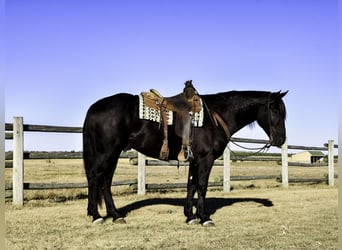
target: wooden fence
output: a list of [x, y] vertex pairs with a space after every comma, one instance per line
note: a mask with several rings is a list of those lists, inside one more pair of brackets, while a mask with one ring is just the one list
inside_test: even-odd
[[[72, 188], [87, 187], [86, 183], [75, 183], [52, 185], [34, 184], [24, 183], [24, 159], [44, 159], [63, 158], [67, 159], [74, 158], [83, 158], [80, 152], [57, 154], [46, 153], [42, 154], [34, 153], [24, 153], [24, 132], [82, 133], [82, 127], [76, 127], [53, 126], [37, 125], [28, 125], [23, 123], [23, 117], [13, 117], [13, 124], [5, 123], [5, 139], [13, 139], [13, 184], [6, 187], [13, 190], [13, 205], [23, 205], [24, 195], [24, 189]], [[281, 179], [283, 187], [288, 187], [289, 182], [288, 173], [288, 149], [303, 150], [311, 150], [328, 151], [328, 185], [334, 186], [334, 149], [339, 145], [334, 145], [334, 141], [330, 140], [322, 147], [314, 147], [287, 145], [287, 139], [281, 148], [281, 162], [282, 168], [281, 175]], [[146, 184], [146, 157], [142, 154], [138, 152], [138, 176], [137, 183], [135, 180], [131, 181], [113, 182], [112, 185], [119, 185], [138, 184], [138, 194], [143, 195], [147, 189], [160, 188], [163, 184]], [[231, 160], [230, 156], [229, 143], [223, 154], [223, 192], [230, 192], [231, 186], [230, 182], [237, 179], [230, 176], [230, 164]], [[234, 142], [260, 144], [267, 144], [268, 140], [262, 140], [239, 138], [232, 137], [230, 141]], [[186, 187], [186, 184], [175, 184], [174, 187]], [[239, 180], [246, 179], [257, 179], [257, 177], [243, 178], [239, 178]], [[222, 183], [212, 183], [208, 186], [217, 185], [222, 185]], [[277, 159], [267, 159], [270, 160], [279, 160]], [[7, 159], [12, 156], [8, 155]], [[262, 178], [268, 178], [264, 176]]]

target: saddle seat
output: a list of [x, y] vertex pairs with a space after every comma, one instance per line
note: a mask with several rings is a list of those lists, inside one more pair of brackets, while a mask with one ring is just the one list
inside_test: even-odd
[[186, 98], [186, 95], [184, 95], [184, 92], [180, 94], [174, 96], [168, 97], [163, 97], [158, 91], [154, 89], [150, 89], [150, 92], [143, 92], [141, 93], [144, 99], [145, 104], [150, 107], [155, 109], [159, 109], [161, 105], [170, 111], [179, 112], [185, 111], [189, 112], [191, 111], [195, 113], [196, 112], [200, 112], [202, 107], [201, 104], [201, 99], [198, 94], [195, 94], [189, 98]]

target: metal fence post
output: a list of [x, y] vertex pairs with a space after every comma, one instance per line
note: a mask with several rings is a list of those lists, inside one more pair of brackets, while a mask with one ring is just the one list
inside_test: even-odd
[[145, 195], [146, 191], [146, 156], [143, 154], [139, 152], [138, 153], [138, 189], [137, 194], [140, 195]]
[[334, 186], [334, 140], [329, 140], [328, 143], [328, 180], [329, 186]]
[[23, 157], [24, 151], [24, 147], [23, 124], [23, 117], [13, 117], [13, 205], [23, 205], [24, 195], [23, 185], [24, 183], [24, 162]]
[[230, 180], [230, 154], [229, 143], [228, 143], [224, 151], [223, 160], [224, 160], [223, 177], [223, 192], [230, 192], [231, 187]]
[[281, 147], [282, 165], [282, 183], [283, 187], [287, 188], [288, 186], [288, 147], [287, 136], [284, 143]]

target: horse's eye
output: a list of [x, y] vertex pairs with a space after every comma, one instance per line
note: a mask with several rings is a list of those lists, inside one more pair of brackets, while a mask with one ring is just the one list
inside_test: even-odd
[[275, 107], [277, 106], [273, 105], [275, 104], [271, 105], [271, 107], [270, 107], [273, 113], [279, 114], [279, 109]]

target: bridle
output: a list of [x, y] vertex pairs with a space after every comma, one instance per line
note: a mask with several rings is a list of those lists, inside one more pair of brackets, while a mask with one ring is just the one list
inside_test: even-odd
[[[251, 155], [257, 154], [261, 152], [267, 152], [270, 147], [271, 147], [271, 143], [273, 140], [273, 131], [271, 128], [271, 107], [270, 109], [271, 101], [271, 93], [270, 93], [267, 100], [267, 109], [268, 117], [269, 133], [270, 141], [263, 146], [261, 147], [254, 147], [256, 148], [246, 147], [241, 145], [236, 142], [230, 140], [231, 138], [231, 134], [227, 124], [226, 123], [218, 113], [216, 112], [208, 113], [211, 114], [214, 121], [214, 125], [218, 126], [219, 123], [221, 127], [222, 127], [224, 131], [229, 143], [229, 141], [233, 144], [237, 146], [246, 150], [258, 150], [252, 154]], [[229, 151], [233, 152], [231, 149]]]
[[267, 106], [268, 118], [269, 132], [270, 142], [274, 141], [273, 140], [273, 130], [271, 128], [271, 107], [270, 109], [271, 101], [271, 92], [268, 97]]
[[[266, 143], [264, 146], [260, 147], [252, 148], [243, 146], [235, 142], [230, 140], [231, 138], [231, 134], [229, 128], [227, 124], [220, 115], [216, 112], [211, 112], [205, 101], [201, 98], [204, 106], [208, 113], [210, 119], [214, 126], [218, 127], [219, 124], [223, 129], [227, 138], [227, 141], [230, 142], [239, 147], [248, 150], [258, 150], [252, 154], [250, 155], [259, 154], [257, 153], [268, 151], [268, 149], [272, 146], [271, 143], [273, 140], [273, 132], [271, 128], [271, 107], [270, 109], [271, 101], [271, 92], [268, 96], [267, 101], [268, 122], [269, 128], [269, 132], [270, 142]], [[201, 96], [196, 89], [195, 88], [196, 95], [197, 93], [200, 97]], [[229, 151], [233, 152], [230, 148]]]

